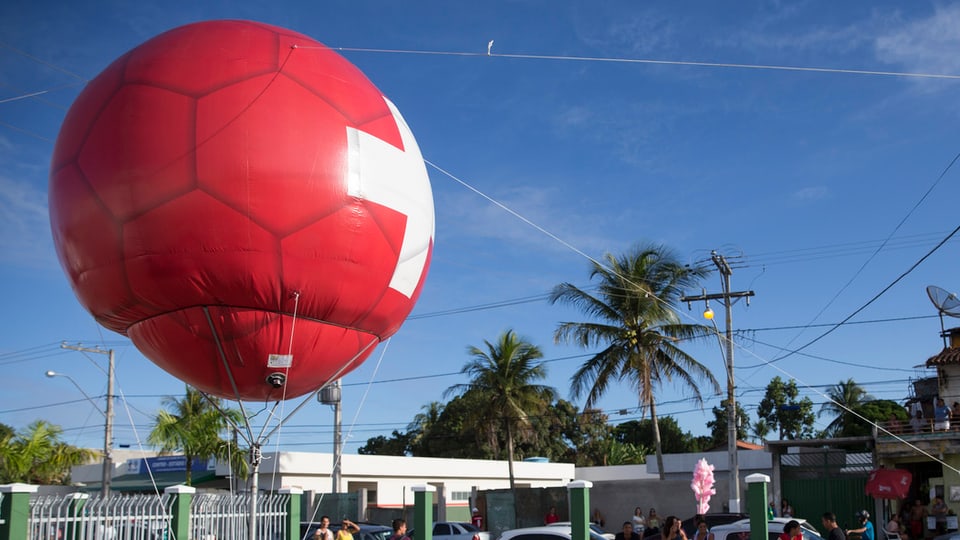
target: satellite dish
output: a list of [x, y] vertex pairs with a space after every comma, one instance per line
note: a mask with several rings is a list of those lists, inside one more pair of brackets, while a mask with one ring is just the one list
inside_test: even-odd
[[960, 318], [960, 298], [954, 293], [948, 291], [938, 286], [931, 285], [926, 287], [926, 291], [932, 303], [937, 307], [941, 326], [941, 334], [944, 340], [944, 346], [947, 347], [947, 342], [943, 320], [944, 315]]

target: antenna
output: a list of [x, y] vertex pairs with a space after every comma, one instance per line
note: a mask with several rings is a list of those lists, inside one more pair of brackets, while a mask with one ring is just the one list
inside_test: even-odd
[[941, 328], [941, 335], [944, 341], [944, 349], [948, 346], [946, 334], [943, 319], [944, 314], [953, 317], [960, 318], [960, 297], [940, 287], [934, 285], [926, 286], [926, 291], [931, 301], [937, 308], [940, 320]]

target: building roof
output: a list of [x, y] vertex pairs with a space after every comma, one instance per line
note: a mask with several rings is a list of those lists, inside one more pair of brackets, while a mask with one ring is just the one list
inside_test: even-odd
[[926, 362], [926, 367], [933, 367], [954, 364], [960, 364], [960, 348], [946, 347], [939, 353], [929, 358]]
[[[748, 441], [737, 440], [736, 444], [738, 449], [743, 450], [763, 450], [765, 446], [747, 442]], [[727, 449], [727, 443], [725, 439], [722, 443], [707, 450], [708, 451], [719, 451]]]

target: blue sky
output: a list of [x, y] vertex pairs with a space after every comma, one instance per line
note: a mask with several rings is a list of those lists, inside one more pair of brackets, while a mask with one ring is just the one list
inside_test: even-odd
[[[858, 315], [833, 333], [771, 367], [766, 362], [819, 336], [827, 328], [799, 326], [840, 322], [907, 271], [959, 225], [960, 169], [944, 171], [958, 153], [959, 80], [911, 76], [622, 62], [350, 51], [343, 51], [402, 111], [428, 160], [589, 256], [621, 252], [640, 240], [666, 243], [685, 261], [702, 261], [714, 248], [737, 261], [732, 288], [756, 290], [754, 301], [734, 307], [738, 395], [751, 414], [772, 376], [794, 377], [816, 404], [823, 387], [851, 377], [879, 398], [905, 399], [909, 379], [925, 374], [914, 367], [940, 350], [939, 323], [923, 288], [931, 284], [959, 291], [957, 239], [948, 241]], [[806, 67], [898, 73], [960, 75], [960, 7], [946, 2], [606, 2], [494, 1], [480, 3], [343, 1], [262, 3], [252, 2], [12, 2], [0, 5], [0, 295], [2, 302], [0, 421], [19, 427], [41, 417], [64, 427], [68, 442], [95, 447], [102, 444], [102, 417], [66, 379], [43, 377], [47, 369], [70, 374], [88, 394], [99, 399], [105, 393], [104, 358], [59, 350], [60, 340], [116, 348], [118, 389], [127, 397], [117, 408], [116, 443], [134, 446], [145, 437], [162, 395], [182, 395], [183, 384], [146, 361], [124, 338], [98, 327], [76, 301], [54, 255], [47, 217], [46, 192], [50, 154], [66, 109], [89, 79], [126, 51], [160, 32], [193, 21], [222, 18], [251, 19], [291, 28], [335, 48], [484, 53], [491, 39], [495, 54]], [[403, 428], [422, 407], [465, 378], [456, 374], [467, 360], [466, 349], [511, 328], [543, 348], [552, 385], [569, 398], [569, 378], [588, 351], [552, 342], [558, 321], [583, 320], [578, 313], [536, 299], [493, 309], [464, 309], [541, 295], [563, 281], [587, 285], [588, 262], [583, 256], [431, 168], [437, 219], [434, 259], [424, 292], [410, 319], [393, 339], [344, 380], [346, 452], [353, 452], [371, 436]], [[293, 450], [330, 450], [332, 411], [310, 403], [266, 444]], [[720, 396], [709, 396], [703, 411], [691, 404], [688, 389], [666, 385], [658, 412], [674, 415], [685, 429], [701, 435]], [[634, 390], [613, 387], [600, 404], [614, 423], [638, 417]], [[706, 342], [689, 349], [725, 383], [720, 347]], [[720, 291], [716, 273], [703, 284], [710, 292]], [[683, 313], [698, 321], [702, 305]]]

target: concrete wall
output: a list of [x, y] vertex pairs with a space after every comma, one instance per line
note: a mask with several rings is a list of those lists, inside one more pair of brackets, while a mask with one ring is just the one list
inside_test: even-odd
[[[443, 495], [446, 508], [468, 508], [470, 502], [466, 499], [454, 500], [454, 492], [469, 493], [475, 490], [505, 489], [509, 487], [508, 465], [505, 461], [427, 458], [392, 456], [342, 455], [340, 492], [355, 491], [361, 487], [376, 492], [376, 507], [401, 508], [412, 505], [411, 485], [432, 484], [438, 488], [437, 500]], [[284, 487], [297, 487], [317, 493], [332, 493], [332, 455], [320, 453], [281, 452], [277, 454], [266, 453], [261, 466], [260, 489], [278, 489]], [[515, 483], [520, 487], [564, 487], [575, 478], [574, 464], [552, 463], [514, 462]], [[218, 463], [217, 475], [227, 475], [227, 466]]]

